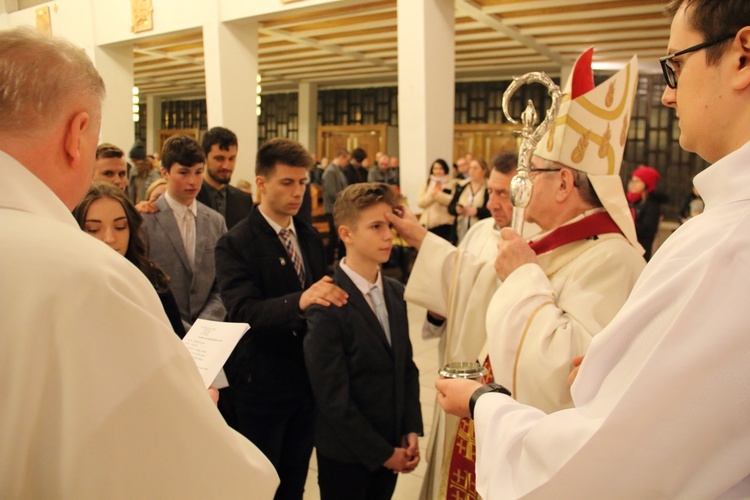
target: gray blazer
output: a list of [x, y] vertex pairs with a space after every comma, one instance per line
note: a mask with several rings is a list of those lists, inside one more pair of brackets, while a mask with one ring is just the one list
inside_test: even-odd
[[332, 214], [334, 203], [339, 192], [347, 187], [347, 181], [344, 172], [344, 170], [333, 163], [332, 163], [325, 169], [322, 179], [324, 214]]
[[155, 203], [159, 211], [152, 214], [144, 214], [144, 238], [148, 241], [149, 256], [171, 279], [169, 286], [176, 300], [182, 320], [187, 330], [197, 318], [220, 321], [225, 320], [226, 312], [219, 296], [215, 278], [215, 262], [214, 252], [217, 241], [227, 230], [224, 218], [217, 212], [197, 201], [195, 269], [190, 266], [174, 214], [164, 197], [160, 197]]

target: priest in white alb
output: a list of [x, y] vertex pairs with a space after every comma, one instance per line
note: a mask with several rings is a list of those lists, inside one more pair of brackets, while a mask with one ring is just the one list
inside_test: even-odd
[[[420, 250], [404, 294], [407, 301], [426, 307], [428, 311], [422, 334], [424, 338], [439, 338], [439, 361], [441, 365], [447, 362], [485, 359], [487, 350], [484, 318], [487, 305], [499, 283], [492, 265], [496, 255], [501, 229], [510, 223], [512, 210], [510, 202], [510, 183], [516, 172], [517, 155], [513, 152], [496, 154], [488, 182], [489, 199], [487, 205], [492, 216], [473, 225], [457, 247], [422, 228], [414, 218], [399, 219], [393, 223], [410, 244]], [[436, 404], [426, 456], [427, 467], [420, 495], [421, 499], [462, 497], [469, 498], [476, 494], [473, 482], [460, 479], [474, 476], [474, 456], [473, 433], [466, 429], [470, 422], [445, 414]]]

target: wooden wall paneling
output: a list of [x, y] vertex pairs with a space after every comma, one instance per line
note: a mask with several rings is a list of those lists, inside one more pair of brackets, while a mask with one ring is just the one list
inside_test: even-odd
[[200, 131], [196, 128], [191, 129], [161, 129], [159, 132], [159, 137], [158, 141], [159, 147], [159, 153], [161, 153], [165, 141], [170, 137], [174, 135], [186, 135], [193, 138], [198, 141], [200, 141]]
[[454, 124], [454, 153], [453, 162], [468, 153], [476, 157], [482, 157], [489, 163], [496, 154], [505, 151], [516, 151], [520, 143], [514, 131], [520, 130], [521, 126], [507, 123], [499, 124]]
[[358, 125], [324, 126], [318, 127], [318, 156], [333, 159], [338, 148], [343, 148], [350, 152], [357, 147], [364, 149], [373, 164], [376, 152], [387, 152], [387, 124], [375, 124], [373, 125]]

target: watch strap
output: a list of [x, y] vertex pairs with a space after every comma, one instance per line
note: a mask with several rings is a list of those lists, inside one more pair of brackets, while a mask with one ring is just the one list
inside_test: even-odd
[[469, 403], [469, 407], [471, 418], [474, 419], [474, 410], [476, 403], [480, 396], [490, 392], [501, 393], [511, 397], [511, 392], [506, 388], [499, 384], [494, 383], [490, 383], [482, 386], [475, 390], [470, 399]]

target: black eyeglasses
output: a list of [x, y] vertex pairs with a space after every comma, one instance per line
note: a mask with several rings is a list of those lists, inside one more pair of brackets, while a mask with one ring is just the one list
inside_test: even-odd
[[673, 59], [678, 56], [704, 49], [724, 42], [735, 37], [737, 35], [727, 35], [717, 40], [704, 42], [663, 57], [659, 59], [667, 86], [673, 89], [677, 89], [677, 75], [673, 63]]
[[560, 171], [563, 169], [561, 168], [536, 168], [532, 167], [530, 168], [529, 169], [529, 174], [544, 172], [555, 172]]

